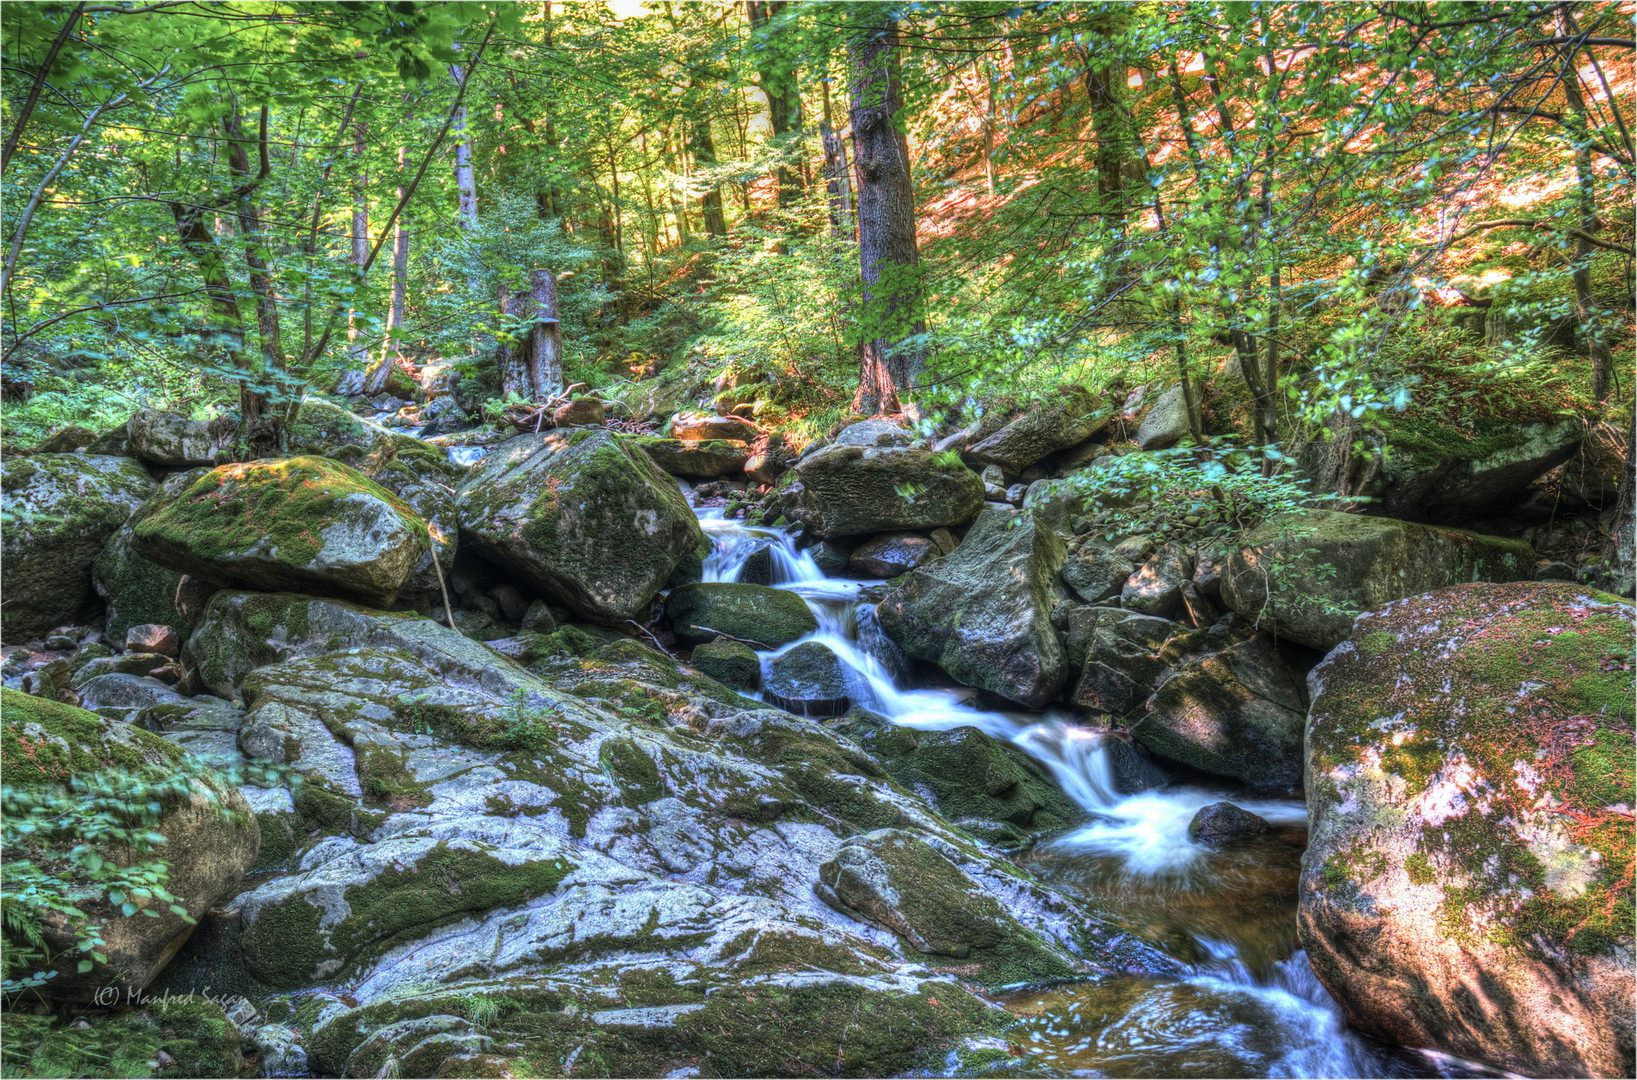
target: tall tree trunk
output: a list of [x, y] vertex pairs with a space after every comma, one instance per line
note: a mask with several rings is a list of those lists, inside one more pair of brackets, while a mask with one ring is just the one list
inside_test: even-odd
[[831, 114], [828, 78], [821, 83], [824, 114], [820, 130], [821, 140], [824, 152], [824, 171], [832, 236], [838, 239], [853, 240], [854, 234], [852, 180], [844, 142], [834, 130]]
[[[1587, 347], [1593, 366], [1593, 398], [1600, 402], [1608, 397], [1612, 388], [1613, 360], [1599, 316], [1599, 304], [1591, 286], [1590, 262], [1596, 248], [1588, 238], [1598, 230], [1596, 182], [1588, 144], [1591, 132], [1574, 53], [1568, 51], [1564, 61], [1565, 68], [1562, 83], [1572, 120], [1573, 147], [1579, 217], [1574, 266], [1572, 277], [1581, 336]], [[1567, 4], [1559, 12], [1560, 29], [1565, 37], [1577, 36], [1578, 28]]]
[[[470, 138], [468, 130], [468, 111], [463, 102], [456, 110], [451, 132], [455, 142], [456, 176], [458, 195], [458, 212], [461, 223], [469, 234], [474, 233], [478, 224], [477, 196]], [[457, 88], [464, 87], [466, 73], [459, 64], [450, 64], [448, 70]]]
[[[783, 155], [788, 138], [800, 134], [803, 117], [795, 72], [790, 64], [780, 57], [776, 49], [765, 47], [757, 52], [757, 69], [761, 87], [768, 100], [773, 142], [779, 146]], [[770, 23], [786, 8], [786, 0], [746, 0], [745, 7], [752, 30], [771, 37]], [[776, 173], [779, 207], [788, 207], [801, 196], [799, 174], [782, 157]]]
[[368, 367], [369, 345], [361, 337], [356, 299], [362, 291], [362, 268], [369, 256], [370, 242], [368, 223], [368, 173], [364, 165], [366, 150], [366, 125], [361, 119], [355, 126], [352, 152], [356, 166], [351, 217], [351, 245], [350, 260], [355, 278], [355, 302], [349, 306], [347, 330], [349, 369], [361, 373]]
[[548, 269], [538, 268], [533, 271], [530, 295], [534, 324], [525, 342], [525, 366], [534, 401], [544, 400], [563, 388], [561, 328], [558, 312], [558, 299], [555, 279]]
[[996, 77], [992, 64], [985, 60], [975, 62], [975, 66], [984, 80], [986, 93], [984, 114], [981, 124], [984, 140], [984, 157], [986, 188], [988, 194], [993, 195], [997, 193], [998, 179], [995, 152], [998, 133]]
[[[372, 396], [383, 391], [389, 378], [396, 357], [402, 354], [402, 337], [407, 295], [407, 273], [409, 258], [409, 237], [401, 213], [393, 225], [393, 248], [392, 279], [386, 326], [380, 354], [368, 371], [361, 392]], [[406, 197], [406, 147], [400, 146], [397, 151], [397, 199], [401, 205]]]
[[[691, 120], [689, 147], [695, 164], [707, 170], [716, 164], [717, 160], [709, 114]], [[702, 194], [701, 203], [706, 234], [715, 237], [726, 237], [727, 230], [720, 187], [714, 183]]]
[[925, 364], [924, 352], [918, 347], [903, 347], [904, 340], [924, 333], [915, 227], [915, 210], [906, 138], [899, 124], [902, 97], [898, 66], [896, 22], [886, 17], [849, 43], [851, 122], [858, 173], [859, 245], [867, 331], [855, 408], [861, 412], [896, 412], [904, 393], [915, 385]]
[[[228, 165], [237, 183], [236, 211], [245, 252], [250, 287], [256, 302], [260, 363], [250, 369], [253, 376], [240, 385], [240, 437], [245, 451], [252, 457], [267, 457], [283, 449], [283, 419], [281, 411], [269, 407], [291, 405], [282, 377], [285, 368], [279, 314], [265, 251], [260, 211], [254, 200], [246, 137], [236, 108], [223, 125], [228, 142]], [[269, 171], [268, 106], [261, 106], [259, 118], [258, 157], [262, 177]]]

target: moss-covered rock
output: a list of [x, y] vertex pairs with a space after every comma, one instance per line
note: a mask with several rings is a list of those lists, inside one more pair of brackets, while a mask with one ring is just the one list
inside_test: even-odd
[[[52, 954], [75, 950], [75, 934], [89, 925], [100, 924], [105, 958], [81, 974], [63, 960], [57, 976], [38, 990], [44, 996], [71, 1001], [90, 1001], [105, 988], [113, 987], [124, 999], [147, 985], [187, 938], [196, 917], [234, 887], [256, 859], [260, 835], [245, 799], [213, 771], [201, 768], [192, 771], [186, 794], [173, 794], [162, 800], [162, 813], [152, 830], [166, 839], [153, 856], [122, 845], [102, 844], [100, 854], [115, 865], [129, 866], [157, 856], [170, 866], [166, 884], [187, 916], [155, 906], [156, 917], [124, 917], [118, 904], [48, 848], [24, 847], [6, 857], [33, 858], [46, 867], [59, 866], [71, 889], [85, 890], [75, 901], [84, 916], [53, 915], [42, 928]], [[146, 731], [74, 707], [0, 689], [0, 765], [7, 787], [66, 787], [72, 778], [120, 777], [127, 790], [142, 781], [172, 778], [184, 764], [192, 764], [180, 748]]]
[[699, 645], [693, 650], [690, 663], [701, 672], [736, 690], [755, 690], [759, 687], [761, 672], [760, 658], [751, 647], [742, 643], [724, 639]]
[[150, 623], [173, 627], [183, 639], [191, 634], [216, 586], [197, 577], [165, 568], [136, 553], [134, 549], [134, 526], [128, 522], [111, 538], [93, 563], [93, 585], [107, 605], [106, 629], [111, 640], [122, 641], [130, 627]]
[[921, 952], [973, 961], [978, 967], [973, 980], [993, 986], [1074, 977], [1079, 970], [1015, 921], [994, 897], [920, 836], [897, 829], [885, 829], [854, 837], [843, 843], [835, 858], [821, 866], [815, 890], [826, 903], [845, 914], [853, 915], [897, 933]]
[[389, 605], [407, 585], [429, 550], [428, 524], [407, 503], [350, 467], [315, 456], [220, 466], [183, 485], [173, 498], [148, 504], [134, 524], [134, 551], [162, 566], [231, 587], [303, 591]]
[[787, 644], [816, 631], [818, 627], [816, 618], [801, 597], [790, 591], [747, 583], [701, 582], [674, 589], [666, 601], [666, 618], [681, 640], [697, 645], [708, 643], [720, 635], [766, 648], [774, 648]]
[[1311, 829], [1300, 889], [1299, 932], [1316, 972], [1358, 1028], [1399, 1042], [1438, 1049], [1527, 1075], [1623, 1076], [1632, 1074], [1633, 916], [1633, 607], [1617, 598], [1558, 583], [1467, 584], [1399, 602], [1364, 618], [1310, 677], [1314, 692], [1307, 742], [1307, 784]]
[[986, 689], [1030, 707], [1041, 707], [1054, 698], [1068, 675], [1068, 659], [1049, 617], [1055, 602], [1052, 586], [1065, 559], [1064, 544], [1028, 512], [1018, 513], [1007, 507], [988, 507], [958, 548], [950, 555], [908, 573], [876, 608], [883, 630], [912, 657], [936, 663], [961, 683]]
[[696, 518], [674, 480], [664, 474], [642, 452], [602, 429], [568, 429], [517, 437], [493, 449], [457, 490], [462, 532], [486, 556], [512, 569], [530, 586], [559, 601], [588, 621], [612, 625], [640, 614], [664, 586], [678, 562], [704, 539]]
[[780, 512], [819, 537], [843, 537], [960, 525], [971, 520], [983, 505], [983, 481], [953, 454], [938, 454], [928, 450], [838, 445], [804, 457], [784, 479], [778, 495]]
[[1391, 601], [1463, 582], [1520, 580], [1533, 576], [1534, 550], [1526, 543], [1390, 519], [1320, 511], [1307, 511], [1276, 518], [1248, 535], [1245, 547], [1229, 559], [1222, 580], [1221, 597], [1229, 608], [1262, 627], [1313, 648], [1327, 651], [1346, 638], [1358, 613], [1378, 610]]
[[802, 716], [836, 716], [846, 711], [851, 691], [847, 669], [832, 649], [818, 641], [808, 641], [793, 647], [770, 660], [765, 686], [768, 699], [780, 707]]
[[713, 439], [690, 441], [652, 436], [630, 436], [628, 440], [642, 449], [667, 474], [698, 479], [711, 479], [742, 471], [752, 451], [750, 443], [737, 440]]
[[7, 459], [0, 466], [4, 528], [0, 538], [0, 554], [5, 566], [6, 601], [0, 608], [0, 639], [22, 641], [42, 636], [55, 627], [73, 621], [87, 613], [94, 602], [91, 566], [99, 551], [154, 490], [154, 482], [136, 461], [129, 458], [66, 453]]
[[1525, 422], [1499, 417], [1480, 423], [1477, 438], [1436, 416], [1416, 416], [1413, 411], [1403, 417], [1389, 419], [1385, 436], [1389, 449], [1372, 484], [1359, 494], [1378, 499], [1381, 511], [1393, 517], [1444, 524], [1462, 524], [1484, 515], [1503, 514], [1515, 505], [1531, 481], [1571, 458], [1586, 435], [1587, 424], [1579, 418], [1541, 419]]

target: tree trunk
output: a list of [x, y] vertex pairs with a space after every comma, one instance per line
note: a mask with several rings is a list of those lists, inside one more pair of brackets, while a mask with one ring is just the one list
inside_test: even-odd
[[[268, 407], [290, 405], [282, 376], [285, 368], [278, 308], [266, 255], [259, 208], [254, 201], [251, 169], [240, 119], [235, 109], [223, 126], [228, 140], [228, 165], [238, 182], [237, 215], [244, 246], [250, 286], [256, 300], [260, 362], [241, 385], [239, 434], [245, 453], [256, 458], [274, 455], [283, 449], [283, 413]], [[265, 177], [268, 167], [268, 106], [260, 107], [258, 149], [261, 175]]]
[[550, 270], [537, 268], [533, 272], [530, 295], [534, 324], [525, 342], [525, 364], [532, 400], [545, 400], [563, 387], [561, 328], [558, 313], [558, 300], [555, 280]]
[[[1572, 123], [1574, 161], [1577, 181], [1578, 225], [1581, 235], [1577, 237], [1572, 277], [1581, 336], [1587, 347], [1593, 366], [1593, 398], [1600, 402], [1608, 397], [1612, 388], [1613, 361], [1598, 313], [1599, 305], [1591, 286], [1590, 261], [1596, 249], [1587, 238], [1598, 230], [1595, 179], [1588, 142], [1591, 135], [1586, 106], [1579, 84], [1579, 73], [1574, 64], [1575, 55], [1571, 52], [1565, 59], [1565, 70], [1562, 81]], [[1560, 28], [1566, 37], [1579, 33], [1574, 19], [1567, 6], [1560, 10]]]
[[838, 239], [852, 240], [854, 236], [852, 181], [844, 142], [834, 130], [831, 118], [828, 79], [822, 85], [824, 116], [819, 129], [824, 152], [824, 169], [832, 236]]
[[1603, 566], [1598, 584], [1609, 591], [1625, 597], [1632, 597], [1637, 586], [1637, 516], [1637, 454], [1637, 426], [1628, 431], [1628, 443], [1625, 465], [1619, 487], [1608, 540], [1603, 555]]
[[915, 386], [926, 359], [920, 346], [902, 347], [906, 339], [924, 334], [915, 228], [915, 210], [906, 137], [898, 123], [902, 100], [898, 67], [896, 22], [885, 18], [849, 44], [851, 120], [858, 175], [859, 241], [867, 343], [863, 349], [860, 384], [854, 407], [861, 412], [896, 411], [905, 392]]
[[[477, 198], [470, 140], [467, 129], [468, 113], [463, 102], [456, 110], [451, 132], [455, 142], [456, 176], [458, 195], [458, 212], [461, 223], [469, 234], [475, 232], [478, 224]], [[466, 72], [458, 64], [450, 64], [448, 69], [457, 89], [464, 86]]]
[[[799, 135], [802, 125], [801, 103], [794, 70], [772, 48], [764, 48], [757, 53], [757, 69], [761, 87], [768, 100], [773, 142], [784, 152], [788, 137]], [[746, 11], [752, 30], [767, 33], [768, 24], [786, 8], [786, 0], [746, 0]], [[777, 172], [778, 206], [788, 207], [801, 196], [799, 176], [782, 157]]]
[[[689, 148], [696, 164], [708, 169], [716, 164], [717, 158], [708, 114], [691, 121]], [[719, 186], [714, 184], [702, 194], [701, 203], [706, 234], [715, 237], [725, 237], [727, 233], [722, 197]]]
[[[401, 340], [405, 314], [407, 290], [407, 271], [409, 259], [409, 237], [401, 215], [393, 223], [394, 235], [391, 291], [386, 328], [379, 357], [369, 369], [362, 388], [364, 394], [373, 396], [382, 392], [390, 376], [394, 358], [402, 353]], [[397, 198], [400, 205], [406, 199], [406, 150], [401, 145], [397, 151], [397, 169], [398, 175]]]
[[362, 339], [358, 322], [357, 300], [362, 290], [363, 279], [362, 268], [369, 256], [370, 242], [368, 223], [368, 174], [364, 164], [366, 149], [366, 126], [361, 119], [354, 127], [353, 156], [358, 165], [354, 180], [353, 203], [351, 217], [351, 251], [350, 260], [355, 278], [354, 303], [349, 306], [347, 331], [349, 370], [363, 372], [368, 367], [369, 345]]

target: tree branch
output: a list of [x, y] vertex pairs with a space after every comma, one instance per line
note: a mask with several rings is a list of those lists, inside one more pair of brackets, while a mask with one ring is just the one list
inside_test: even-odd
[[85, 10], [86, 4], [82, 1], [74, 8], [53, 42], [36, 76], [22, 107], [15, 120], [11, 131], [0, 150], [0, 173], [8, 165], [17, 147], [22, 132], [28, 123], [53, 63], [67, 40], [76, 21]]
[[1580, 229], [1562, 227], [1547, 221], [1537, 219], [1509, 218], [1478, 222], [1446, 240], [1445, 244], [1453, 244], [1482, 231], [1495, 228], [1510, 227], [1530, 228], [1539, 231], [1555, 232], [1584, 241], [1600, 248], [1628, 255], [1632, 253], [1630, 246], [1621, 246], [1603, 241]]
[[177, 293], [167, 293], [123, 300], [113, 300], [74, 308], [36, 324], [18, 336], [0, 357], [0, 361], [9, 358], [22, 342], [35, 335], [46, 327], [81, 313], [100, 310], [114, 306], [152, 302], [157, 300], [178, 299], [210, 291], [204, 287]]

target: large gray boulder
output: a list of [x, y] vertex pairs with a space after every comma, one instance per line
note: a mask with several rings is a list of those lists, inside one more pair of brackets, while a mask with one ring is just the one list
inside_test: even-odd
[[1165, 449], [1175, 445], [1190, 434], [1191, 428], [1183, 385], [1179, 383], [1164, 391], [1149, 408], [1138, 428], [1135, 439], [1140, 449], [1145, 451]]
[[1301, 785], [1305, 703], [1300, 685], [1278, 654], [1268, 635], [1258, 635], [1182, 664], [1166, 677], [1147, 703], [1145, 714], [1130, 726], [1132, 738], [1157, 755], [1207, 773], [1262, 787], [1293, 788]]
[[700, 479], [710, 479], [742, 471], [752, 453], [752, 444], [738, 440], [713, 439], [692, 441], [651, 436], [634, 436], [629, 439], [642, 449], [660, 469], [671, 475]]
[[794, 592], [751, 583], [700, 582], [678, 587], [671, 592], [666, 603], [666, 617], [680, 639], [693, 644], [703, 644], [714, 640], [718, 634], [763, 648], [778, 648], [818, 630], [817, 620], [805, 602]]
[[1112, 415], [1112, 410], [1102, 406], [1088, 391], [1078, 386], [1063, 387], [1039, 408], [1032, 409], [966, 450], [967, 456], [981, 465], [996, 464], [1009, 473], [1017, 473], [1056, 452], [1084, 442], [1106, 426]]
[[459, 488], [457, 496], [462, 532], [485, 556], [521, 575], [520, 583], [557, 600], [588, 621], [610, 625], [631, 619], [645, 611], [680, 561], [704, 541], [696, 517], [676, 483], [639, 450], [605, 430], [579, 428], [518, 436], [492, 450]]
[[1633, 1076], [1632, 827], [1633, 609], [1630, 603], [1566, 583], [1465, 584], [1401, 601], [1364, 618], [1312, 674], [1306, 764], [1310, 835], [1299, 891], [1298, 931], [1315, 972], [1357, 1029], [1395, 1042], [1434, 1049], [1529, 1076]]
[[1586, 433], [1586, 423], [1573, 417], [1518, 423], [1497, 423], [1496, 429], [1476, 438], [1434, 422], [1404, 423], [1387, 435], [1390, 448], [1374, 481], [1359, 494], [1376, 498], [1383, 515], [1438, 524], [1463, 524], [1476, 518], [1493, 515], [1505, 516], [1516, 504], [1531, 481], [1573, 457]]
[[218, 452], [230, 444], [235, 434], [235, 424], [231, 418], [219, 418], [213, 421], [199, 420], [157, 410], [143, 409], [132, 415], [126, 425], [129, 451], [132, 455], [154, 464], [169, 467], [189, 467], [215, 464]]
[[38, 637], [85, 614], [93, 603], [92, 562], [105, 544], [154, 490], [154, 482], [137, 462], [131, 458], [63, 453], [9, 459], [0, 463], [0, 487], [4, 529], [0, 531], [0, 551], [5, 573], [5, 602], [0, 607], [0, 639], [22, 641]]
[[778, 502], [783, 514], [820, 537], [830, 538], [955, 526], [971, 520], [983, 504], [983, 482], [954, 455], [923, 450], [839, 445], [804, 458], [785, 478]]
[[169, 497], [150, 501], [134, 524], [133, 551], [161, 566], [224, 586], [272, 591], [290, 590], [340, 596], [380, 605], [393, 603], [412, 581], [419, 566], [428, 561], [432, 543], [427, 522], [404, 501], [355, 470], [330, 459], [307, 457], [226, 465], [192, 475]]
[[1068, 676], [1068, 657], [1049, 618], [1056, 599], [1053, 583], [1066, 558], [1063, 543], [1029, 513], [991, 505], [986, 508], [954, 553], [911, 572], [877, 606], [882, 629], [912, 657], [936, 663], [959, 682], [994, 692], [1032, 708], [1051, 701]]
[[1094, 607], [1089, 610], [1090, 625], [1084, 628], [1084, 661], [1073, 695], [1073, 701], [1094, 711], [1122, 719], [1137, 712], [1172, 669], [1172, 661], [1180, 650], [1167, 647], [1173, 638], [1188, 636], [1182, 625], [1166, 619], [1142, 615], [1113, 607]]
[[1346, 638], [1358, 613], [1377, 610], [1393, 600], [1462, 582], [1522, 580], [1533, 576], [1535, 555], [1528, 543], [1390, 519], [1320, 511], [1306, 511], [1275, 518], [1246, 537], [1246, 546], [1229, 559], [1222, 578], [1221, 595], [1225, 605], [1250, 621], [1314, 649], [1328, 650]]

